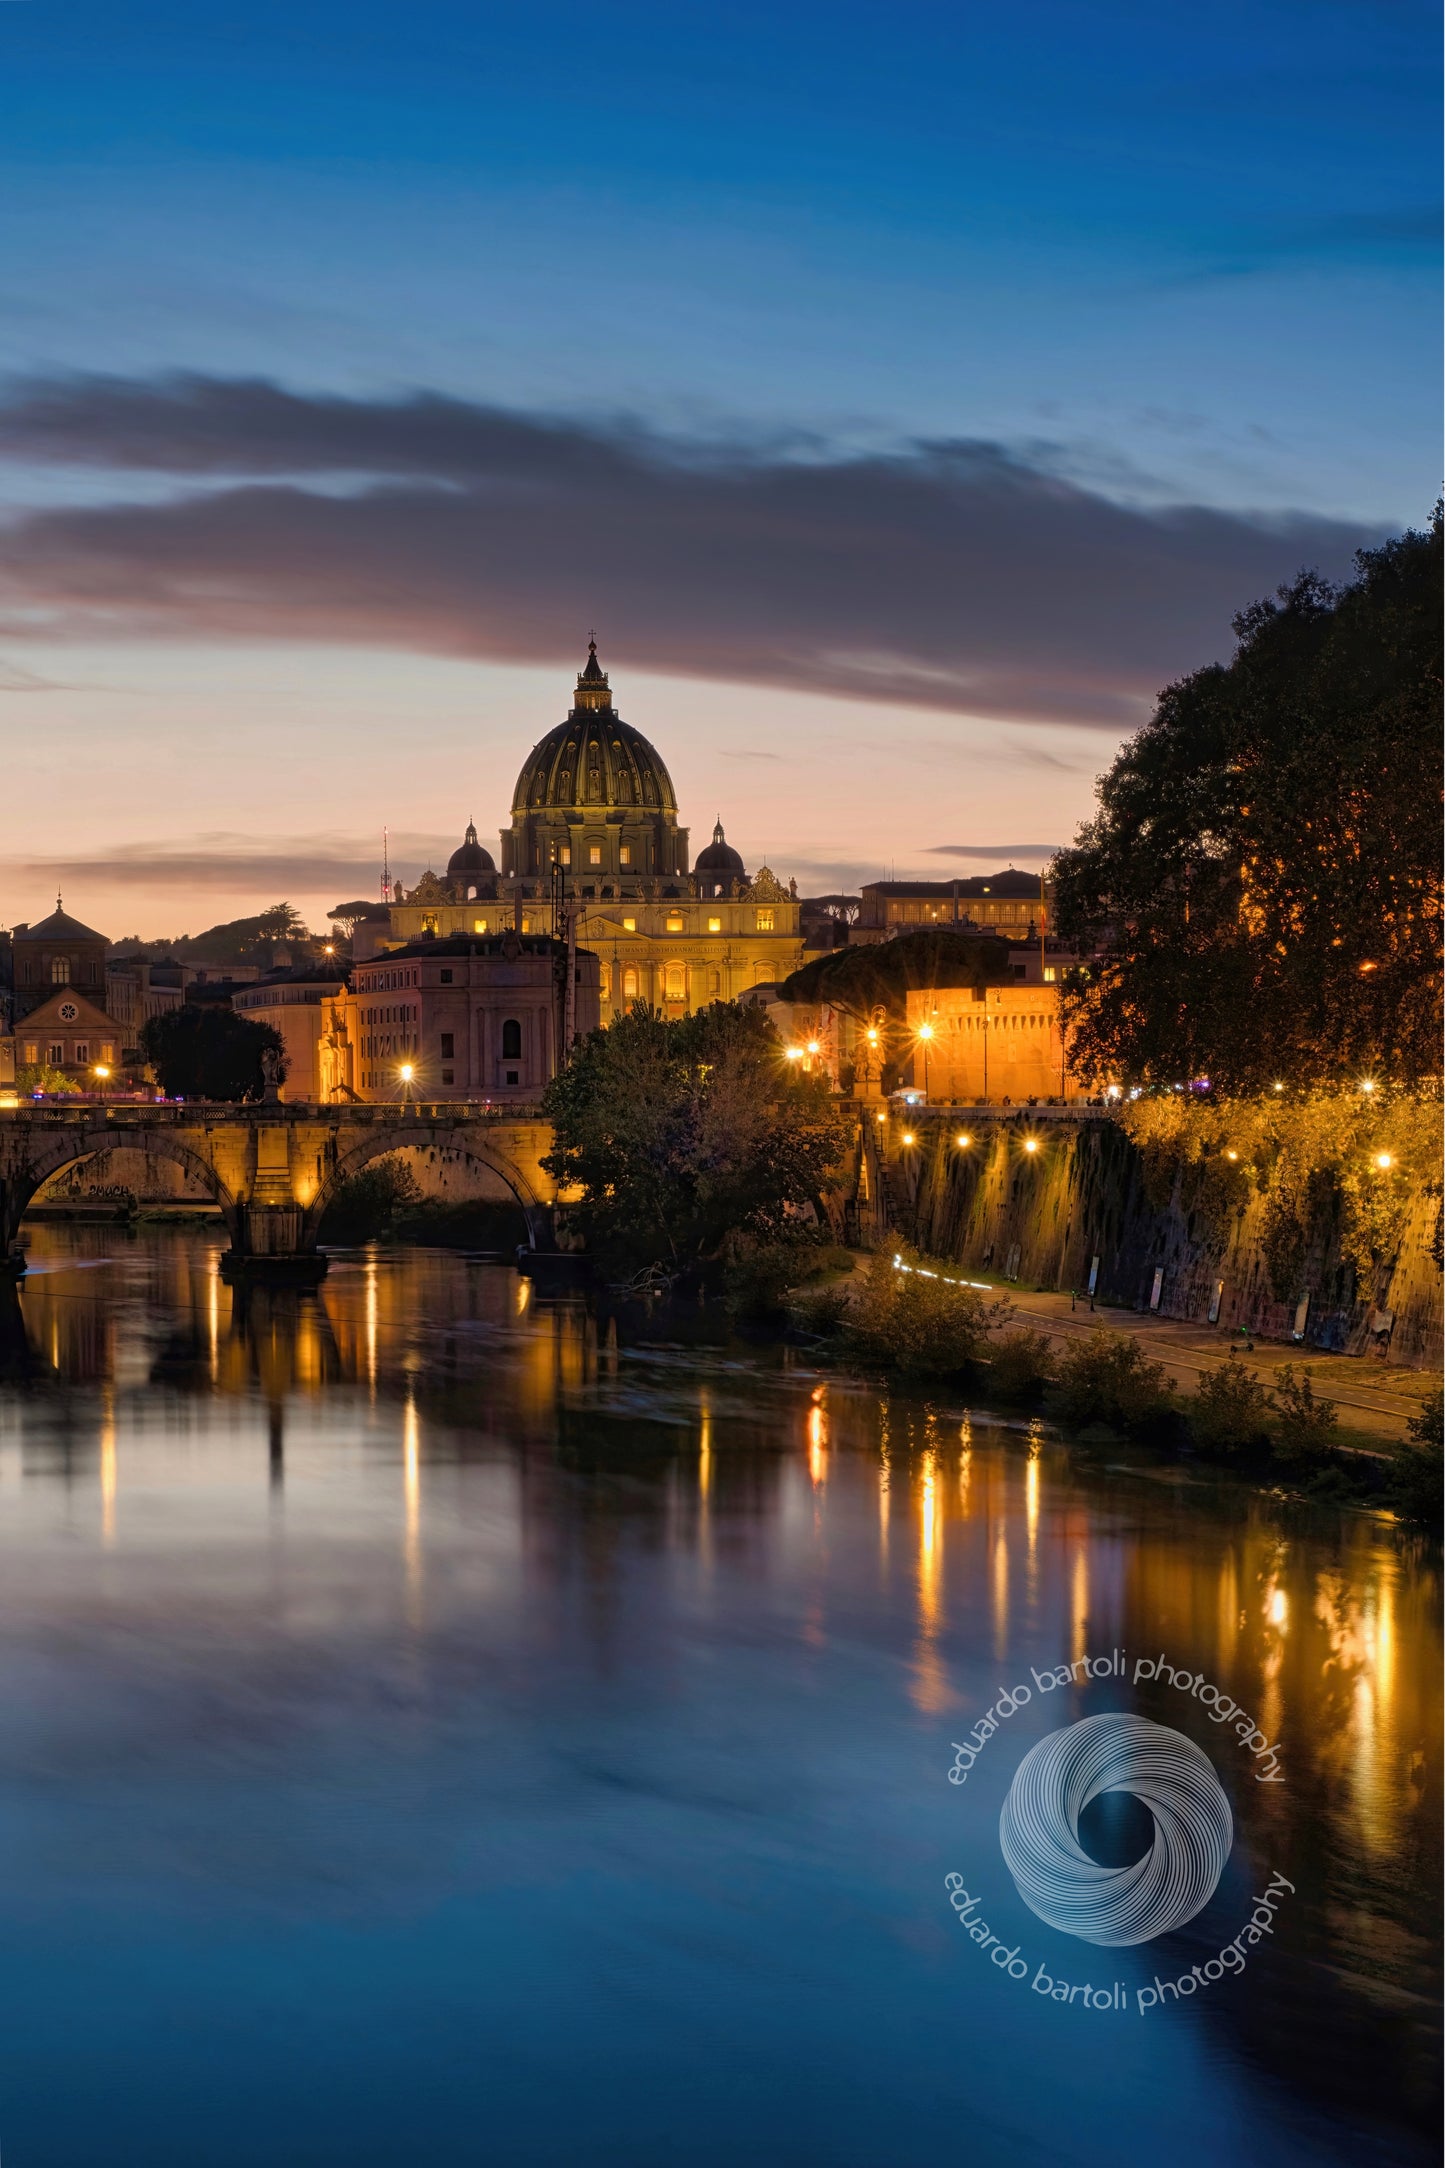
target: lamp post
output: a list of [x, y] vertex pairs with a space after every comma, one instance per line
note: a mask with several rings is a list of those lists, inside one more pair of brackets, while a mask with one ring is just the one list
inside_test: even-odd
[[929, 1047], [934, 1035], [934, 1028], [931, 1022], [926, 1020], [918, 1026], [916, 1036], [923, 1046], [924, 1054], [924, 1099], [926, 1105], [929, 1100]]
[[414, 1095], [412, 1089], [415, 1072], [414, 1065], [409, 1062], [403, 1062], [398, 1069], [402, 1088], [402, 1105], [411, 1103]]
[[93, 1072], [99, 1091], [103, 1095], [111, 1074], [109, 1066], [103, 1063], [95, 1064]]

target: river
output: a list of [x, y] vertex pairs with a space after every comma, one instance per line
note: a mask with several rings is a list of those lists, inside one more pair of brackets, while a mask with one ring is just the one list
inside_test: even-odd
[[[1440, 1852], [1438, 1558], [1375, 1517], [1293, 1507], [1118, 1453], [1080, 1455], [1044, 1424], [882, 1390], [792, 1349], [628, 1342], [509, 1271], [420, 1250], [339, 1255], [318, 1294], [232, 1295], [214, 1230], [46, 1226], [30, 1234], [31, 1274], [0, 1314], [0, 2143], [5, 2168], [559, 2163], [627, 2168], [910, 2168], [927, 2163], [1386, 2163], [1433, 2159]], [[1052, 1730], [1103, 1711], [1135, 1711], [1202, 1747], [1231, 1806], [1233, 1847], [1204, 1910], [1151, 1943], [1103, 1948], [1050, 1926], [1023, 1902], [1000, 1850], [999, 1811], [1024, 1751]], [[1119, 1800], [1080, 1827], [1095, 1859], [1121, 1866], [1150, 1843], [1148, 1810]], [[1264, 1762], [1213, 1710], [1242, 1709], [1277, 1756]], [[963, 1784], [956, 1752], [991, 1721]], [[1235, 1939], [1272, 1889], [1257, 1944]], [[1121, 1675], [1083, 1676], [1117, 1648]]]

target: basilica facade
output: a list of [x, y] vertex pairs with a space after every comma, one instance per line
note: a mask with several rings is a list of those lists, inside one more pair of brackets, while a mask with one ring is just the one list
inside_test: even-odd
[[765, 865], [751, 875], [717, 823], [711, 841], [692, 862], [670, 774], [654, 746], [618, 714], [593, 642], [568, 716], [533, 747], [517, 778], [509, 824], [500, 834], [500, 865], [470, 826], [442, 876], [428, 870], [411, 890], [393, 883], [385, 918], [356, 926], [353, 955], [360, 962], [425, 941], [471, 936], [564, 934], [570, 915], [577, 945], [597, 955], [603, 1018], [646, 1000], [672, 1016], [786, 977], [804, 961], [795, 883], [784, 887]]

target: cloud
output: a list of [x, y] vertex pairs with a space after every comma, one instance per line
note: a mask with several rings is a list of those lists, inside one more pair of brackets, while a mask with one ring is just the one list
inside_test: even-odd
[[1046, 858], [1055, 855], [1063, 846], [1057, 843], [1012, 843], [1008, 844], [954, 844], [924, 847], [925, 855], [942, 855], [991, 860], [1003, 865], [1016, 858]]
[[11, 663], [0, 657], [0, 691], [17, 692], [35, 692], [61, 689], [55, 682]]
[[[186, 377], [149, 381], [89, 377], [22, 384], [0, 401], [0, 455], [116, 476], [109, 501], [27, 510], [0, 529], [0, 634], [50, 637], [245, 638], [350, 642], [511, 663], [573, 663], [586, 627], [597, 625], [607, 665], [998, 718], [1135, 727], [1162, 683], [1229, 650], [1231, 614], [1308, 563], [1337, 576], [1377, 530], [1299, 513], [1270, 519], [1190, 505], [1129, 505], [1003, 445], [960, 438], [859, 454], [800, 439], [666, 439], [632, 422], [528, 414], [423, 394], [377, 401], [295, 393], [269, 383]], [[116, 494], [124, 474], [144, 477], [134, 502]], [[175, 480], [175, 496], [158, 503], [155, 475]]]
[[[339, 898], [379, 894], [380, 840], [295, 837], [281, 846], [228, 831], [199, 836], [183, 850], [163, 842], [139, 842], [104, 851], [86, 850], [73, 856], [46, 855], [11, 862], [11, 878], [46, 885], [60, 879], [80, 879], [107, 887], [196, 892], [242, 892], [275, 898], [333, 889]], [[419, 836], [391, 836], [392, 868], [410, 881], [429, 863], [440, 870], [460, 838], [445, 841]]]

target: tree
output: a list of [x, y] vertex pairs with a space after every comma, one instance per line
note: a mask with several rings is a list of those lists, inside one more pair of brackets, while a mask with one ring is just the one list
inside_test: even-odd
[[655, 1262], [682, 1272], [743, 1242], [773, 1240], [789, 1231], [814, 1200], [845, 1149], [845, 1127], [824, 1078], [801, 1075], [783, 1059], [777, 1036], [761, 1010], [717, 1003], [673, 1022], [642, 1004], [581, 1042], [545, 1094], [544, 1109], [555, 1125], [556, 1147], [541, 1163], [560, 1185], [581, 1191], [568, 1214], [605, 1270], [621, 1272]]
[[909, 991], [1013, 983], [1009, 945], [999, 936], [939, 928], [920, 929], [881, 943], [853, 946], [824, 953], [790, 975], [779, 991], [787, 1001], [826, 1004], [866, 1021], [878, 1007], [899, 1022], [905, 1017]]
[[1061, 989], [1072, 1066], [1083, 1074], [1168, 1084], [1201, 1076], [1246, 1091], [1278, 1081], [1326, 1082], [1379, 1074], [1405, 1084], [1439, 1073], [1441, 518], [1358, 556], [1355, 580], [1338, 591], [1310, 573], [1237, 617], [1234, 660], [1196, 672], [1163, 692], [1152, 722], [1125, 748], [1099, 786], [1099, 813], [1053, 866], [1057, 931], [1098, 955], [1089, 975]]
[[281, 1056], [279, 1081], [285, 1081], [284, 1043], [274, 1027], [242, 1017], [225, 1004], [187, 1004], [149, 1019], [140, 1032], [141, 1048], [167, 1096], [235, 1101], [261, 1098], [263, 1089], [261, 1054], [269, 1046]]
[[64, 1070], [47, 1062], [24, 1065], [18, 1069], [16, 1077], [16, 1092], [23, 1097], [38, 1093], [47, 1096], [74, 1095], [81, 1091], [81, 1084]]

